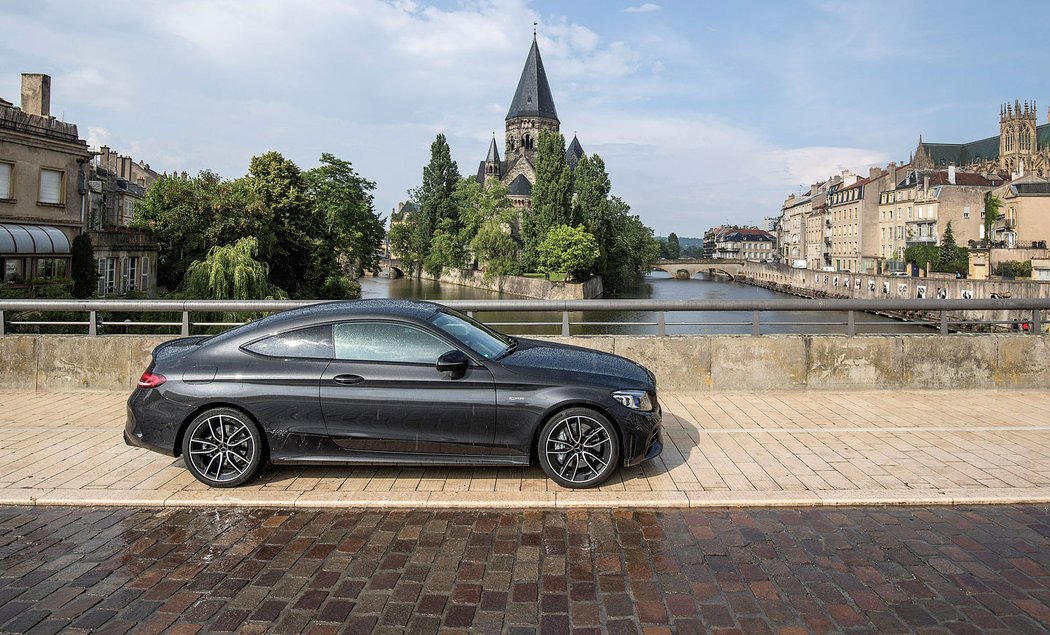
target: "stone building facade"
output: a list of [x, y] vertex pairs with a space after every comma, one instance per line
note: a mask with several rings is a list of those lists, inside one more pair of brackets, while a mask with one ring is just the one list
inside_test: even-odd
[[136, 292], [152, 296], [156, 291], [159, 244], [152, 232], [131, 228], [136, 205], [144, 198], [146, 191], [160, 176], [144, 162], [136, 162], [130, 157], [121, 155], [103, 145], [91, 166], [87, 197], [88, 218], [87, 227], [97, 264], [98, 284], [97, 292], [100, 296], [119, 295]]
[[51, 81], [49, 76], [41, 74], [22, 74], [21, 103], [19, 108], [0, 98], [0, 274], [6, 284], [17, 284], [34, 279], [67, 278], [71, 276], [71, 242], [84, 230], [86, 179], [92, 154], [84, 140], [80, 139], [76, 125], [58, 120], [50, 114]]

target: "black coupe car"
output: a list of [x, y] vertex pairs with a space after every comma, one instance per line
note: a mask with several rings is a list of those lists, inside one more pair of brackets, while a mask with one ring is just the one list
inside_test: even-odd
[[529, 465], [535, 458], [549, 477], [566, 488], [599, 486], [620, 465], [636, 465], [661, 453], [660, 412], [653, 373], [629, 359], [583, 348], [505, 336], [463, 314], [434, 303], [397, 300], [360, 300], [320, 304], [278, 313], [214, 336], [181, 338], [158, 346], [128, 403], [125, 442], [173, 456], [183, 456], [187, 468], [199, 480], [214, 487], [232, 487], [253, 479], [265, 462], [304, 465], [346, 463], [436, 465]]

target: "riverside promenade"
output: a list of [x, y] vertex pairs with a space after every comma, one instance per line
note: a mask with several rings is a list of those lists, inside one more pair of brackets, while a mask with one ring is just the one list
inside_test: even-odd
[[622, 469], [600, 489], [571, 491], [547, 480], [539, 468], [269, 467], [259, 479], [235, 489], [209, 489], [192, 478], [179, 459], [124, 445], [121, 434], [125, 419], [126, 392], [51, 393], [28, 391], [0, 391], [0, 505], [78, 505], [172, 507], [413, 508], [643, 508], [741, 506], [885, 505], [1050, 503], [1050, 391], [935, 391], [760, 392], [707, 394], [663, 393], [665, 448], [661, 456], [636, 468]]
[[948, 633], [1038, 633], [1050, 631], [1050, 390], [663, 394], [666, 450], [658, 459], [619, 474], [596, 490], [568, 491], [551, 484], [537, 468], [269, 468], [260, 479], [234, 490], [209, 490], [193, 480], [177, 459], [122, 445], [125, 392], [0, 392], [0, 632], [269, 633], [771, 633], [909, 632]]

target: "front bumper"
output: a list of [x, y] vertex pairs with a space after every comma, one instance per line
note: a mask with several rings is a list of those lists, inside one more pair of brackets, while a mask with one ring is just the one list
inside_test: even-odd
[[654, 402], [654, 409], [650, 412], [629, 411], [628, 415], [621, 418], [621, 429], [623, 433], [623, 466], [627, 467], [634, 466], [659, 455], [663, 450], [662, 435], [662, 410], [659, 404]]

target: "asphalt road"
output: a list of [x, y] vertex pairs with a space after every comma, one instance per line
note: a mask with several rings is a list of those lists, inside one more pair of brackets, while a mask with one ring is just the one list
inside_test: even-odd
[[86, 631], [123, 632], [431, 632], [472, 628], [474, 632], [698, 632], [732, 628], [747, 633], [841, 632], [845, 631], [1046, 632], [1050, 627], [1050, 512], [1046, 506], [917, 507], [721, 509], [666, 511], [586, 510], [556, 511], [309, 511], [22, 507], [0, 508], [0, 631], [41, 633]]

